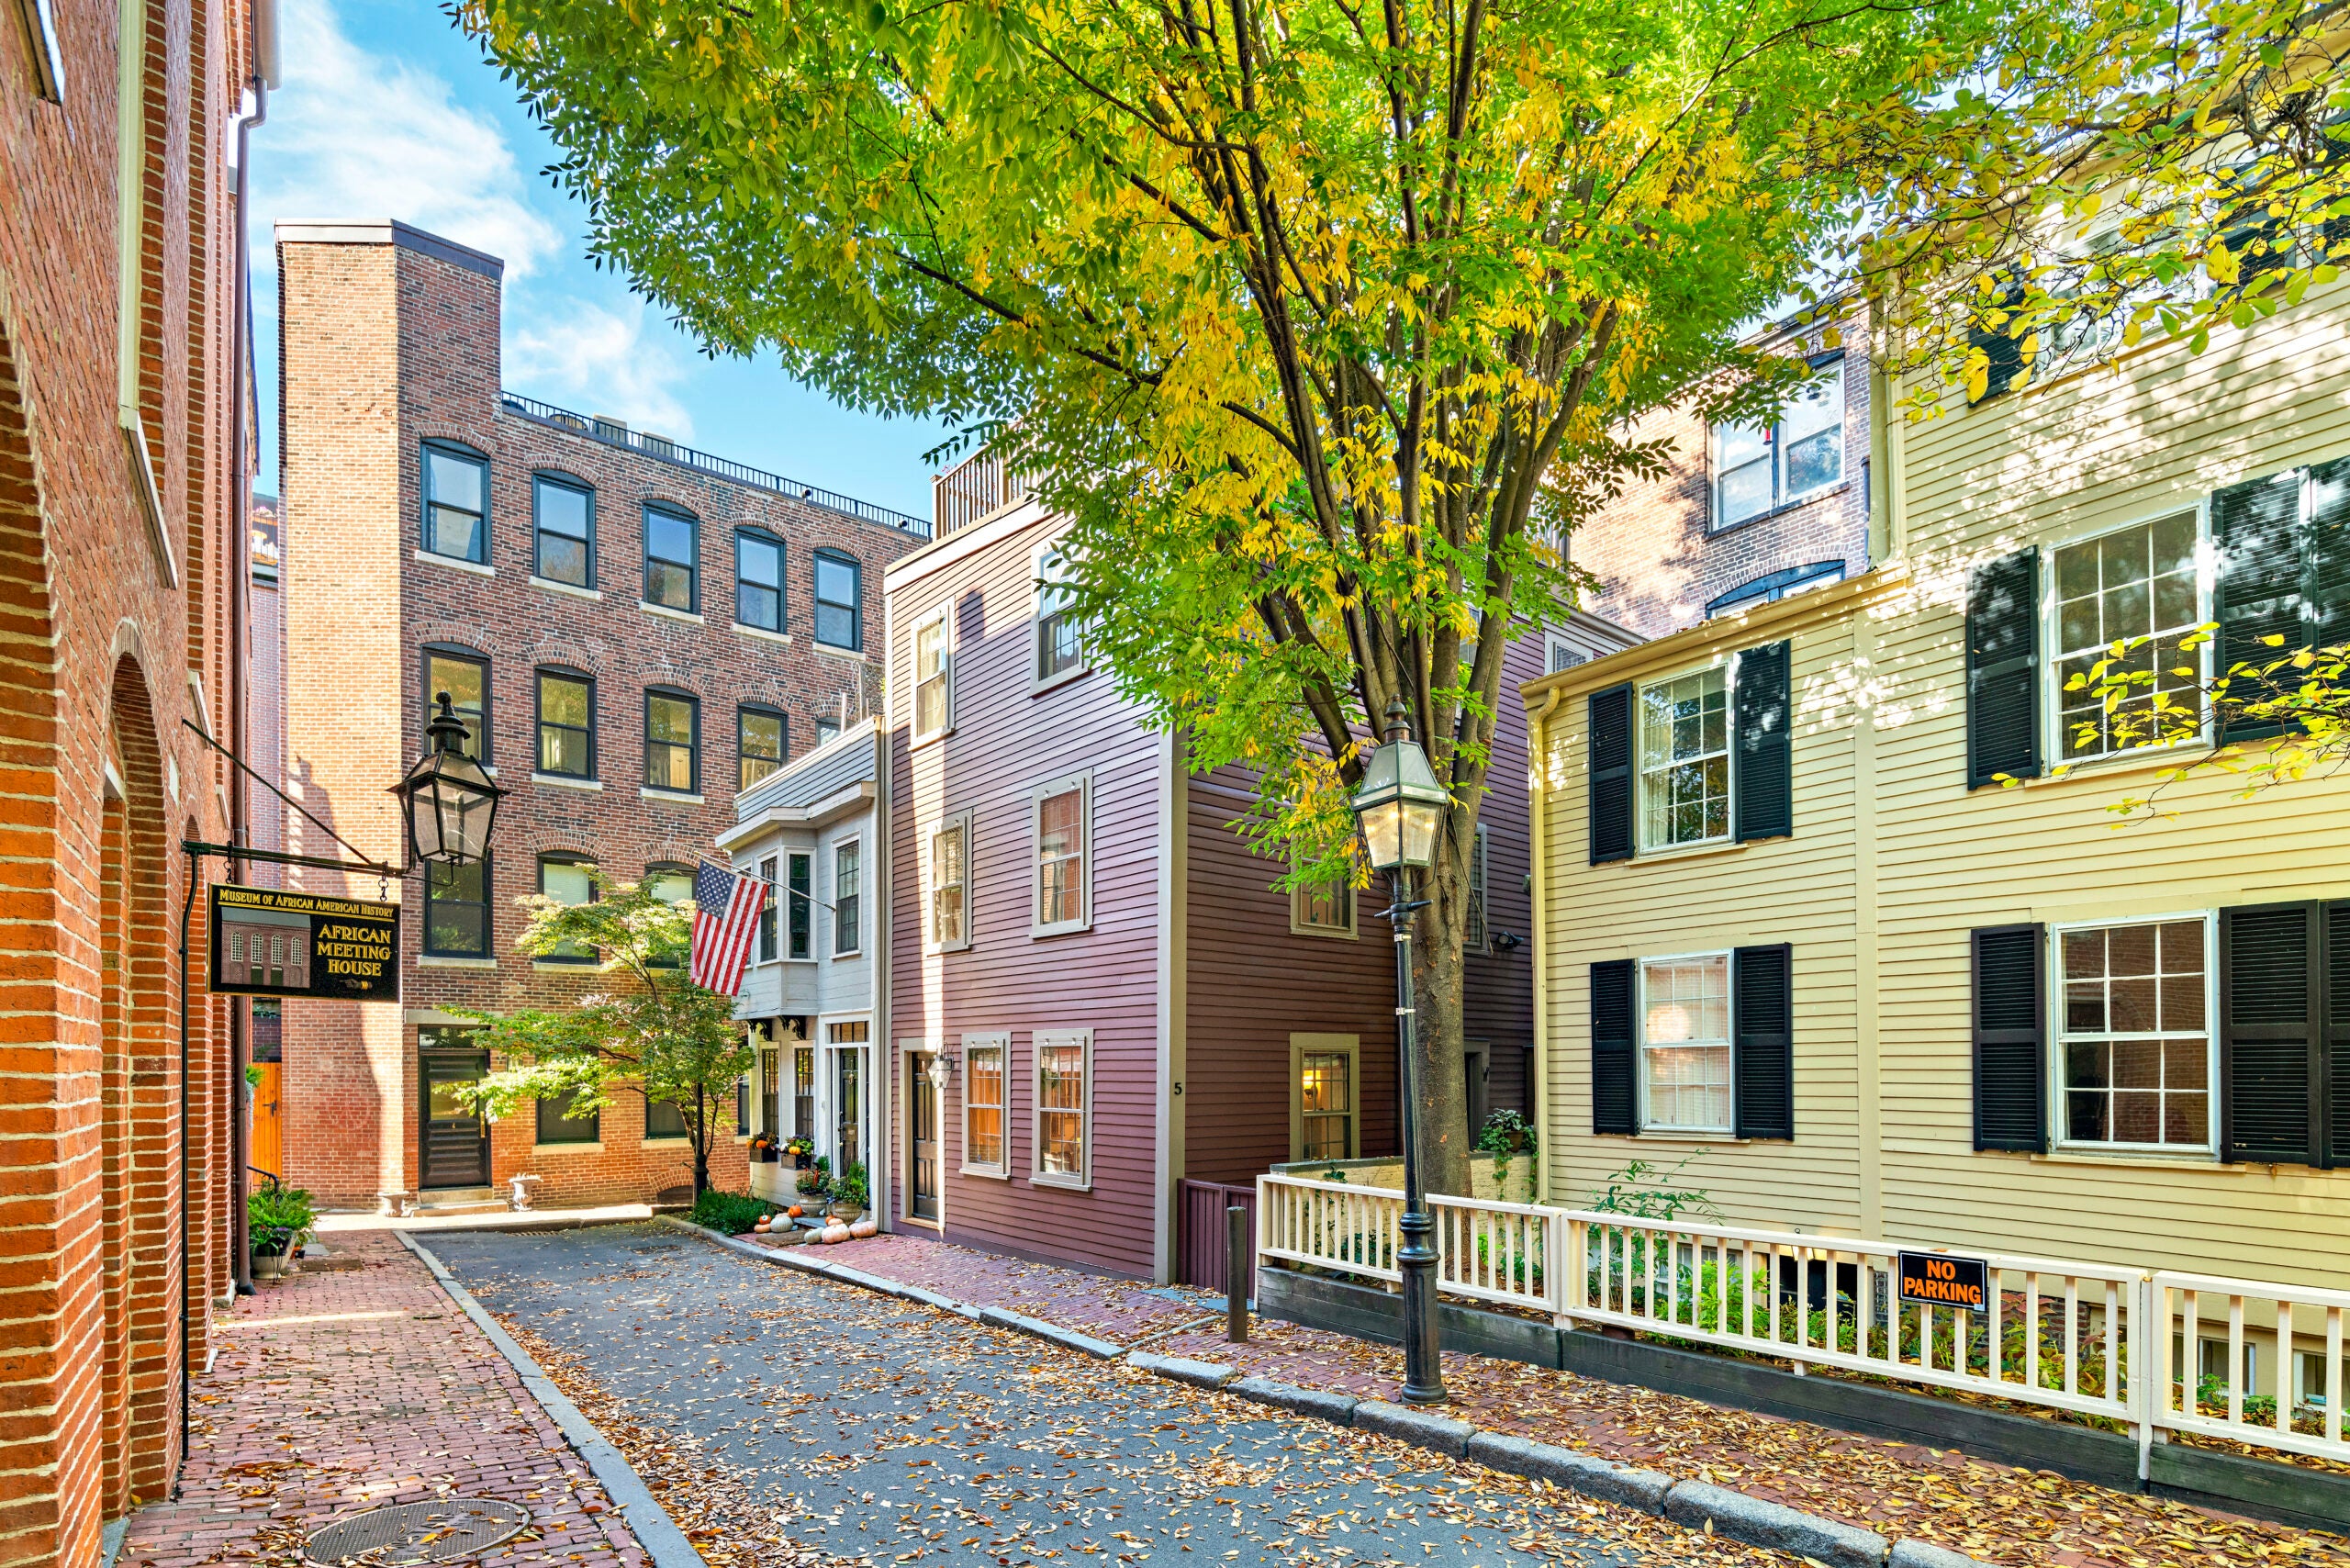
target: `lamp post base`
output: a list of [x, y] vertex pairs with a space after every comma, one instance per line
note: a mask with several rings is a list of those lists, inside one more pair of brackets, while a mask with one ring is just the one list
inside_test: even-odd
[[1425, 1209], [1415, 1206], [1398, 1222], [1403, 1239], [1396, 1257], [1402, 1278], [1405, 1379], [1401, 1398], [1405, 1405], [1424, 1406], [1446, 1403], [1448, 1396], [1443, 1385], [1438, 1310], [1437, 1257], [1429, 1243], [1433, 1218]]

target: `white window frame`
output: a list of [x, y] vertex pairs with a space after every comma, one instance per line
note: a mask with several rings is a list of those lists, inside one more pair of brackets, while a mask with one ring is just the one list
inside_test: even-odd
[[1361, 1158], [1362, 1095], [1360, 1036], [1331, 1033], [1292, 1033], [1289, 1037], [1289, 1143], [1291, 1161], [1302, 1161], [1309, 1158], [1304, 1151], [1304, 1117], [1302, 1067], [1307, 1055], [1343, 1054], [1348, 1058], [1349, 1108], [1347, 1114], [1349, 1125], [1348, 1147], [1355, 1152], [1347, 1158]]
[[[1032, 790], [1028, 877], [1031, 890], [1032, 938], [1091, 930], [1093, 917], [1093, 879], [1095, 838], [1092, 812], [1092, 776], [1091, 770], [1066, 775], [1035, 786]], [[1041, 851], [1041, 813], [1044, 801], [1074, 790], [1080, 794], [1079, 814], [1081, 836], [1079, 918], [1050, 923], [1044, 921]]]
[[[2053, 766], [2067, 767], [2121, 758], [2143, 759], [2172, 750], [2215, 745], [2211, 711], [2206, 703], [2196, 733], [2163, 742], [2066, 756], [2063, 664], [2066, 652], [2062, 646], [2057, 553], [2193, 510], [2196, 518], [2197, 599], [2195, 626], [2215, 621], [2216, 549], [2210, 534], [2210, 505], [2208, 494], [2187, 505], [2173, 504], [2134, 514], [2121, 522], [2087, 525], [2063, 533], [2038, 545], [2037, 573], [2040, 578], [2039, 633], [2045, 655], [2042, 660], [2043, 753]], [[2213, 642], [2208, 641], [2197, 650], [2199, 686], [2208, 689], [2212, 671]]]
[[[1736, 843], [1737, 756], [1736, 711], [1739, 657], [1725, 654], [1704, 663], [1633, 683], [1632, 770], [1635, 850], [1640, 856], [1661, 855], [1702, 848], [1711, 848]], [[1719, 668], [1723, 677], [1727, 806], [1724, 830], [1720, 834], [1678, 843], [1655, 843], [1649, 838], [1643, 732], [1647, 711], [1646, 697], [1649, 690]]]
[[[781, 851], [784, 879], [778, 886], [778, 895], [782, 901], [782, 927], [778, 938], [779, 962], [811, 962], [816, 958], [816, 909], [822, 907], [813, 897], [813, 867], [816, 857], [811, 846], [807, 848], [787, 847]], [[804, 858], [809, 866], [808, 889], [805, 895], [809, 908], [809, 936], [806, 953], [791, 952], [790, 907], [794, 893], [790, 886], [791, 860]]]
[[1032, 696], [1054, 689], [1090, 672], [1091, 666], [1081, 625], [1080, 629], [1077, 662], [1069, 668], [1046, 678], [1038, 673], [1042, 646], [1046, 584], [1058, 578], [1046, 578], [1047, 561], [1064, 555], [1058, 542], [1053, 541], [1039, 546], [1033, 556], [1031, 580], [1032, 599], [1029, 630], [1028, 671]]
[[[1091, 1186], [1091, 1160], [1093, 1150], [1094, 1033], [1091, 1029], [1032, 1031], [1030, 1080], [1031, 1091], [1031, 1158], [1029, 1180], [1032, 1185], [1088, 1192]], [[1042, 1168], [1046, 1108], [1041, 1081], [1045, 1056], [1048, 1048], [1081, 1047], [1083, 1080], [1080, 1114], [1080, 1171], [1070, 1173], [1046, 1173]]]
[[[912, 640], [912, 744], [922, 746], [953, 733], [955, 726], [955, 698], [957, 653], [954, 618], [946, 605], [915, 622]], [[922, 700], [926, 681], [922, 673], [923, 640], [924, 633], [935, 629], [939, 634], [939, 671], [928, 679], [941, 683], [940, 723], [930, 729], [922, 728]]]
[[[835, 1180], [844, 1172], [838, 1142], [838, 1115], [836, 1103], [837, 1053], [850, 1050], [864, 1053], [859, 1076], [862, 1097], [859, 1134], [869, 1193], [876, 1184], [876, 1084], [869, 1011], [857, 1010], [818, 1014], [811, 1039], [792, 1042], [793, 1046], [811, 1046], [814, 1051], [813, 1114], [816, 1119], [816, 1152], [826, 1157]], [[845, 1023], [866, 1023], [868, 1037], [863, 1041], [834, 1043], [830, 1038], [830, 1025]], [[792, 1095], [791, 1062], [786, 1060], [778, 1085], [778, 1116]]]
[[[1544, 642], [1544, 675], [1554, 675], [1589, 661], [1590, 655], [1566, 637], [1555, 632], [1546, 632]], [[1561, 663], [1561, 654], [1569, 655], [1565, 663]]]
[[[2049, 1147], [2068, 1155], [2108, 1156], [2119, 1159], [2175, 1158], [2184, 1163], [2216, 1162], [2219, 1154], [2221, 1109], [2219, 924], [2216, 909], [2200, 909], [2140, 915], [2115, 916], [2048, 924], [2042, 957], [2049, 1018], [2044, 1100], [2047, 1107]], [[2205, 1141], [2201, 1146], [2084, 1141], [2066, 1138], [2065, 1049], [2071, 1033], [2066, 1027], [2063, 935], [2067, 932], [2198, 920], [2203, 924], [2207, 1119]], [[2093, 1037], [2112, 1037], [2109, 1030]]]
[[1723, 521], [1721, 437], [1728, 429], [1754, 427], [1733, 421], [1712, 425], [1708, 431], [1709, 505], [1706, 529], [1709, 535], [1751, 524], [1842, 487], [1852, 480], [1846, 448], [1851, 439], [1851, 400], [1845, 386], [1848, 363], [1844, 351], [1830, 350], [1826, 355], [1804, 355], [1815, 373], [1834, 386], [1837, 399], [1838, 471], [1836, 477], [1798, 492], [1785, 489], [1785, 456], [1788, 443], [1785, 429], [1789, 409], [1782, 409], [1767, 427], [1766, 457], [1771, 475], [1771, 504], [1735, 521]]
[[[831, 847], [832, 888], [834, 897], [828, 904], [819, 903], [818, 907], [828, 907], [827, 931], [830, 957], [836, 959], [862, 956], [867, 899], [866, 889], [867, 866], [861, 854], [861, 834], [852, 834], [834, 841]], [[858, 880], [856, 917], [855, 929], [856, 946], [844, 949], [837, 946], [839, 929], [840, 859], [844, 849], [856, 850]]]
[[[962, 1036], [961, 1094], [957, 1118], [960, 1140], [959, 1174], [1007, 1181], [1011, 1178], [1012, 1090], [1016, 1080], [1012, 1064], [1012, 1036], [1009, 1031], [967, 1034]], [[1000, 1052], [999, 1159], [993, 1163], [975, 1161], [970, 1155], [970, 1063], [974, 1051]]]
[[1292, 888], [1290, 895], [1290, 929], [1292, 935], [1319, 938], [1349, 941], [1359, 939], [1360, 894], [1365, 890], [1348, 885], [1344, 888], [1347, 902], [1347, 918], [1343, 926], [1316, 924], [1307, 919], [1306, 909], [1308, 898], [1319, 888], [1327, 884], [1300, 885]]
[[[934, 823], [922, 839], [923, 950], [928, 953], [968, 950], [972, 946], [972, 863], [973, 812], [967, 810]], [[952, 941], [940, 940], [936, 918], [936, 896], [941, 888], [937, 879], [937, 849], [940, 837], [950, 833], [960, 835], [962, 868], [962, 902], [960, 937]]]
[[[1722, 947], [1675, 953], [1641, 955], [1634, 959], [1633, 1018], [1635, 1036], [1635, 1086], [1639, 1135], [1672, 1138], [1718, 1140], [1735, 1138], [1737, 1065], [1735, 958], [1731, 948]], [[1648, 966], [1718, 958], [1722, 961], [1725, 982], [1725, 1045], [1729, 1057], [1730, 1121], [1719, 1127], [1691, 1127], [1656, 1124], [1650, 1109], [1649, 1054], [1652, 1047], [1646, 1036]], [[1672, 1047], [1707, 1042], [1664, 1042]]]

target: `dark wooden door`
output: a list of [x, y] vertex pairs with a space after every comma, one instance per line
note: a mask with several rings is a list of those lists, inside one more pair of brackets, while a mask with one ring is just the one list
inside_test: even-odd
[[486, 1186], [489, 1174], [487, 1128], [482, 1118], [455, 1094], [456, 1086], [477, 1080], [487, 1073], [487, 1054], [471, 1050], [434, 1050], [420, 1053], [420, 1187], [427, 1189]]
[[935, 1057], [931, 1053], [912, 1053], [907, 1057], [910, 1163], [908, 1185], [908, 1216], [936, 1221], [940, 1215], [940, 1181], [939, 1154], [940, 1135], [939, 1095], [928, 1074]]

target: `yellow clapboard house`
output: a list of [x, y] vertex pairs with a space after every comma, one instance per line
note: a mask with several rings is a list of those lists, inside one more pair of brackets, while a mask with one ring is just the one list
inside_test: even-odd
[[2183, 750], [2105, 753], [2076, 742], [2065, 673], [2114, 637], [2221, 622], [2221, 659], [2260, 655], [2259, 634], [2350, 642], [2350, 290], [2331, 288], [2194, 353], [2164, 343], [1909, 424], [1875, 397], [1871, 569], [1852, 579], [1723, 617], [1527, 685], [1535, 763], [1539, 1112], [1547, 1202], [1579, 1208], [1634, 1160], [1669, 1168], [1739, 1225], [2341, 1288], [2350, 1283], [2350, 778], [2317, 778], [2239, 800], [2240, 781], [2210, 773], [2163, 790], [2167, 819], [2116, 827], [2110, 803], [2145, 791]]

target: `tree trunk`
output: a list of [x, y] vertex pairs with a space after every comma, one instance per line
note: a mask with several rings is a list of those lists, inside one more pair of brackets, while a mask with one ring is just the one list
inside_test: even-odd
[[1417, 1097], [1417, 1138], [1421, 1180], [1427, 1192], [1464, 1196], [1472, 1194], [1469, 1157], [1475, 1130], [1468, 1126], [1463, 1015], [1465, 970], [1460, 935], [1467, 906], [1466, 877], [1440, 861], [1422, 880], [1429, 907], [1419, 912], [1413, 933]]
[[708, 1095], [699, 1084], [696, 1091], [696, 1112], [694, 1123], [692, 1181], [694, 1200], [697, 1208], [709, 1185], [709, 1154], [712, 1139]]

